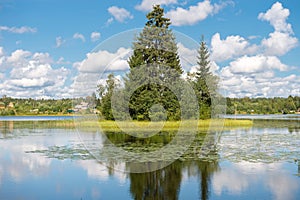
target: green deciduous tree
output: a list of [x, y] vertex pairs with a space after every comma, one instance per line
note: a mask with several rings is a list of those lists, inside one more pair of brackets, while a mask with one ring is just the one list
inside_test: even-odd
[[100, 100], [100, 111], [103, 117], [108, 120], [114, 120], [111, 107], [111, 98], [113, 94], [114, 89], [118, 86], [118, 81], [113, 74], [109, 74], [106, 81], [106, 85], [99, 84], [97, 87], [98, 92]]

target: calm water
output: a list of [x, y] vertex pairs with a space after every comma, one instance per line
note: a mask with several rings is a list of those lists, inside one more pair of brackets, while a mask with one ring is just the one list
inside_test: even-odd
[[[146, 173], [125, 173], [121, 170], [115, 170], [96, 161], [85, 149], [76, 131], [68, 126], [57, 128], [53, 127], [52, 121], [19, 121], [1, 120], [0, 128], [0, 200], [15, 199], [250, 199], [300, 199], [300, 163], [296, 160], [300, 159], [300, 128], [299, 121], [288, 120], [283, 122], [260, 120], [256, 121], [252, 128], [239, 128], [223, 131], [213, 153], [209, 158], [197, 158], [197, 142], [192, 145], [192, 149], [181, 159], [160, 170]], [[107, 137], [117, 145], [126, 142], [127, 146], [134, 145], [139, 147], [142, 142], [126, 138], [120, 134], [108, 133]], [[114, 163], [116, 169], [123, 169], [128, 168], [125, 163]], [[95, 139], [96, 134], [92, 131], [85, 133]], [[196, 141], [202, 141], [203, 133], [196, 136]], [[161, 140], [155, 138], [155, 142], [166, 141], [166, 137]]]

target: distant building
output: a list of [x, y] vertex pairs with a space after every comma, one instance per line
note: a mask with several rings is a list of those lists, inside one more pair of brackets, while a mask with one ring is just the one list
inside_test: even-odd
[[37, 114], [39, 111], [39, 109], [33, 109], [29, 111], [32, 113], [33, 113]]
[[89, 104], [85, 102], [81, 102], [81, 103], [77, 105], [74, 107], [74, 111], [77, 112], [84, 110], [87, 110], [89, 105], [87, 105]]
[[14, 108], [14, 106], [13, 102], [11, 102], [8, 104], [8, 108]]

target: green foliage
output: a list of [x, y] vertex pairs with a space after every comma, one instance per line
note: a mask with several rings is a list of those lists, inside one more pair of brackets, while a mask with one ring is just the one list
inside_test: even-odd
[[192, 83], [196, 94], [198, 99], [199, 105], [200, 117], [201, 119], [210, 118], [211, 116], [211, 112], [212, 98], [216, 96], [217, 95], [218, 77], [212, 74], [211, 70], [210, 69], [211, 67], [209, 57], [209, 51], [204, 39], [203, 35], [200, 43], [200, 47], [198, 51], [197, 61], [198, 67], [196, 72], [192, 74], [188, 74], [189, 78], [189, 79]]
[[[33, 99], [31, 98], [27, 99], [13, 98], [5, 96], [4, 95], [1, 99], [0, 97], [0, 102], [4, 103], [5, 107], [4, 109], [0, 109], [0, 115], [47, 115], [66, 114], [68, 113], [68, 109], [72, 109], [72, 99]], [[13, 107], [10, 107], [9, 104], [13, 104]]]
[[[114, 76], [113, 74], [109, 74], [107, 79], [106, 81], [106, 85], [98, 85], [98, 91], [100, 99], [100, 101], [98, 107], [99, 108], [102, 115], [106, 120], [114, 120], [113, 114], [112, 113], [111, 102], [111, 98], [114, 90], [118, 85], [117, 80]], [[96, 98], [95, 95], [94, 98]]]
[[[130, 92], [137, 83], [141, 83], [139, 86], [130, 97], [129, 104], [129, 111], [132, 118], [139, 120], [150, 120], [149, 112], [152, 106], [156, 104], [162, 105], [166, 111], [168, 120], [180, 119], [180, 108], [178, 100], [175, 94], [166, 86], [181, 75], [183, 71], [180, 65], [179, 56], [177, 52], [177, 45], [173, 34], [169, 27], [171, 23], [170, 19], [163, 17], [165, 11], [158, 5], [156, 5], [151, 12], [147, 14], [147, 21], [143, 30], [135, 40], [133, 43], [133, 54], [129, 59], [130, 71], [125, 82], [125, 92]], [[137, 68], [142, 68], [147, 71], [136, 76], [136, 72], [132, 71]], [[163, 84], [152, 83], [154, 79]], [[148, 80], [151, 78], [152, 82]]]
[[247, 97], [241, 98], [227, 98], [227, 113], [230, 114], [292, 114], [300, 111], [300, 97], [298, 96], [290, 96], [287, 98], [280, 97], [268, 98], [251, 98]]

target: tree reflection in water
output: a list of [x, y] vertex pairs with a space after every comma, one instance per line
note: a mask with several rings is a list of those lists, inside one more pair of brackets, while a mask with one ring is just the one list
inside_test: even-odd
[[[195, 141], [193, 142], [187, 152], [181, 156], [181, 159], [177, 160], [169, 165], [159, 170], [143, 173], [129, 173], [130, 184], [130, 190], [132, 198], [137, 200], [144, 199], [179, 199], [179, 194], [184, 172], [189, 176], [197, 177], [199, 184], [199, 199], [205, 200], [209, 199], [210, 193], [210, 183], [213, 173], [219, 170], [216, 147], [212, 147], [206, 156], [201, 155], [201, 145], [206, 134], [204, 133], [199, 133], [196, 137]], [[107, 135], [110, 141], [114, 142], [118, 146], [122, 146], [122, 142], [127, 145], [147, 145], [153, 143], [154, 146], [164, 145], [171, 141], [172, 139], [169, 134], [157, 135], [150, 138], [142, 139], [135, 139], [133, 137], [123, 134], [115, 134], [109, 133]], [[130, 163], [127, 163], [127, 168], [130, 168]], [[213, 159], [207, 159], [213, 155]]]

